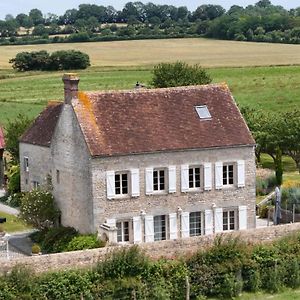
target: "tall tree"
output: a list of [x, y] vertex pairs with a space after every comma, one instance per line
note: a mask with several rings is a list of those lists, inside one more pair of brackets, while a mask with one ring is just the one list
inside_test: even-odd
[[38, 9], [32, 9], [31, 11], [30, 9], [29, 16], [32, 20], [34, 25], [43, 24], [44, 22], [44, 20], [42, 12]]

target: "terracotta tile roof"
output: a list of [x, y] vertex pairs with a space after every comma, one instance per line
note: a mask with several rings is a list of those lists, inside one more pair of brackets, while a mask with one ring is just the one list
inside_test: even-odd
[[4, 131], [2, 127], [0, 127], [0, 149], [4, 149], [5, 147], [5, 146]]
[[[92, 156], [102, 156], [119, 155], [133, 153], [143, 153], [170, 150], [176, 150], [247, 145], [254, 145], [254, 141], [236, 105], [228, 88], [224, 83], [220, 85], [212, 85], [145, 90], [102, 92], [80, 92], [78, 98], [72, 102], [78, 120]], [[206, 105], [212, 117], [210, 120], [200, 120], [195, 109], [197, 105]]]
[[62, 108], [64, 103], [58, 102], [49, 102], [48, 105], [40, 114], [35, 120], [31, 127], [24, 133], [20, 139], [20, 142], [43, 146], [50, 147], [51, 140]]

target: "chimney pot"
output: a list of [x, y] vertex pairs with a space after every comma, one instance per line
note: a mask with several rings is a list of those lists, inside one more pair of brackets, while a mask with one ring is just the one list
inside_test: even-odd
[[64, 83], [64, 103], [67, 104], [71, 104], [71, 100], [78, 97], [78, 85], [80, 78], [79, 80], [78, 74], [74, 73], [65, 73], [62, 78], [62, 79]]

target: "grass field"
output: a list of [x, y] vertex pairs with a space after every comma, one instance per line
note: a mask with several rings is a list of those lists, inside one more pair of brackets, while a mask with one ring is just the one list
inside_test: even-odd
[[213, 39], [194, 38], [192, 39], [176, 39], [154, 40], [124, 41], [85, 43], [56, 44], [38, 45], [6, 46], [0, 46], [0, 68], [9, 68], [8, 60], [13, 57], [19, 52], [26, 51], [47, 50], [51, 52], [58, 50], [73, 49], [79, 50], [85, 52], [90, 55], [92, 66], [149, 66], [164, 61], [168, 61], [183, 60], [192, 63], [199, 63], [205, 67], [260, 66], [279, 65], [300, 64], [300, 56], [299, 45], [276, 44], [212, 40]]
[[27, 225], [18, 218], [12, 215], [0, 211], [0, 215], [1, 217], [5, 217], [7, 220], [7, 222], [3, 224], [2, 224], [5, 231], [9, 233], [23, 231], [28, 230], [33, 228]]

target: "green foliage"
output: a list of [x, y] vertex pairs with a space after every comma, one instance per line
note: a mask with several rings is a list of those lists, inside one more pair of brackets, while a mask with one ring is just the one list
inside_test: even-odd
[[14, 291], [10, 284], [2, 277], [0, 279], [0, 300], [15, 300], [15, 296]]
[[266, 195], [272, 191], [276, 186], [277, 184], [277, 180], [275, 175], [272, 175], [264, 179], [260, 178], [256, 178], [256, 195]]
[[50, 55], [44, 50], [39, 51], [29, 52], [22, 52], [17, 54], [15, 58], [14, 58], [9, 61], [12, 65], [13, 68], [19, 71], [40, 70], [44, 71], [47, 70], [56, 70], [85, 69], [90, 65], [89, 56], [81, 51], [69, 50], [63, 50], [54, 52]]
[[27, 117], [23, 114], [19, 114], [15, 119], [11, 120], [10, 119], [5, 127], [5, 135], [6, 149], [10, 154], [14, 163], [18, 163], [19, 161], [19, 139], [26, 130], [28, 129], [32, 122], [32, 120]]
[[54, 199], [51, 193], [46, 191], [40, 190], [33, 190], [26, 193], [22, 199], [20, 209], [20, 216], [26, 223], [30, 224], [39, 229], [46, 228], [56, 223], [60, 213], [57, 207], [56, 207]]
[[[9, 195], [12, 197], [14, 194], [19, 193], [20, 193], [21, 188], [20, 185], [20, 166], [18, 165], [11, 165], [6, 173], [7, 174], [8, 186], [7, 190]], [[13, 199], [8, 199], [8, 201], [11, 201]]]
[[67, 251], [73, 251], [80, 250], [97, 248], [106, 246], [105, 245], [105, 242], [98, 240], [96, 235], [79, 235], [81, 236], [77, 236], [73, 237], [71, 241], [69, 242], [64, 250]]
[[31, 248], [31, 252], [34, 254], [39, 254], [41, 251], [41, 249], [39, 245], [37, 244], [33, 244]]
[[179, 61], [174, 63], [161, 63], [155, 66], [153, 70], [153, 76], [151, 84], [156, 88], [173, 87], [179, 86], [198, 85], [207, 84], [211, 82], [212, 80], [205, 70], [200, 66], [196, 64], [196, 65], [191, 66], [184, 62]]

